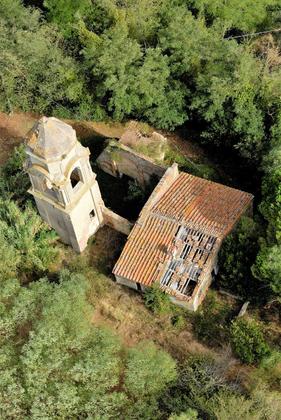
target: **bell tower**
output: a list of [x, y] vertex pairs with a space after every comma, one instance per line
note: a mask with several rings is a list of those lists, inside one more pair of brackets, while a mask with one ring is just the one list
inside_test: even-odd
[[29, 191], [34, 197], [40, 215], [58, 234], [63, 242], [70, 245], [78, 252], [82, 252], [87, 245], [88, 240], [104, 223], [103, 217], [104, 205], [96, 178], [96, 174], [92, 171], [89, 160], [90, 150], [82, 146], [77, 140], [75, 130], [69, 125], [55, 118], [42, 117], [34, 126], [29, 135], [26, 146], [27, 159], [26, 164], [32, 186]]

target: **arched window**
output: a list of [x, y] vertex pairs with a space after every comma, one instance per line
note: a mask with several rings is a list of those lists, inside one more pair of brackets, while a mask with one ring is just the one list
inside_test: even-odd
[[80, 182], [82, 185], [83, 181], [82, 176], [80, 169], [76, 167], [77, 168], [74, 168], [70, 176], [70, 178], [71, 184], [73, 189], [77, 189]]

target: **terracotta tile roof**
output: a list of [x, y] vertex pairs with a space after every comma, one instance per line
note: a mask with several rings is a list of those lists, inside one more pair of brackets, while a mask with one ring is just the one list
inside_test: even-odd
[[[216, 251], [222, 240], [231, 230], [252, 201], [253, 195], [232, 188], [184, 173], [180, 173], [157, 201], [150, 199], [152, 204], [149, 209], [149, 202], [144, 208], [129, 237], [120, 257], [115, 266], [113, 272], [116, 275], [144, 285], [150, 285], [157, 279], [166, 289], [165, 282], [170, 285], [169, 293], [173, 294], [172, 288], [173, 283], [163, 275], [173, 266], [170, 278], [176, 278], [181, 270], [199, 280], [210, 255]], [[178, 282], [178, 288], [182, 290], [188, 289], [188, 284], [184, 285]]]

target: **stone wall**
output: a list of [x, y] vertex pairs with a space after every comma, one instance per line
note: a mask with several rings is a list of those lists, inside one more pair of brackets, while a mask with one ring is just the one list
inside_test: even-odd
[[133, 223], [131, 223], [126, 219], [113, 212], [107, 208], [105, 206], [103, 213], [104, 223], [114, 229], [128, 236], [133, 226]]
[[98, 158], [96, 162], [103, 171], [115, 177], [121, 176], [124, 174], [134, 179], [144, 188], [149, 185], [153, 177], [161, 178], [167, 169], [164, 166], [156, 164], [152, 159], [133, 150], [126, 146], [121, 144], [116, 141], [111, 141]]

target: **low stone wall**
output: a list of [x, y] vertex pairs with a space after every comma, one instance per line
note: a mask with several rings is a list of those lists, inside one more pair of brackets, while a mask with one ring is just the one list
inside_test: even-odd
[[124, 174], [136, 180], [140, 186], [145, 187], [150, 184], [152, 177], [156, 177], [160, 179], [167, 169], [164, 166], [156, 164], [153, 160], [148, 157], [136, 152], [128, 147], [121, 144], [116, 141], [111, 141], [98, 158], [96, 162], [103, 171], [115, 177], [121, 176]]
[[128, 236], [133, 226], [133, 224], [126, 219], [122, 217], [105, 207], [103, 212], [104, 222], [105, 224], [118, 231]]

